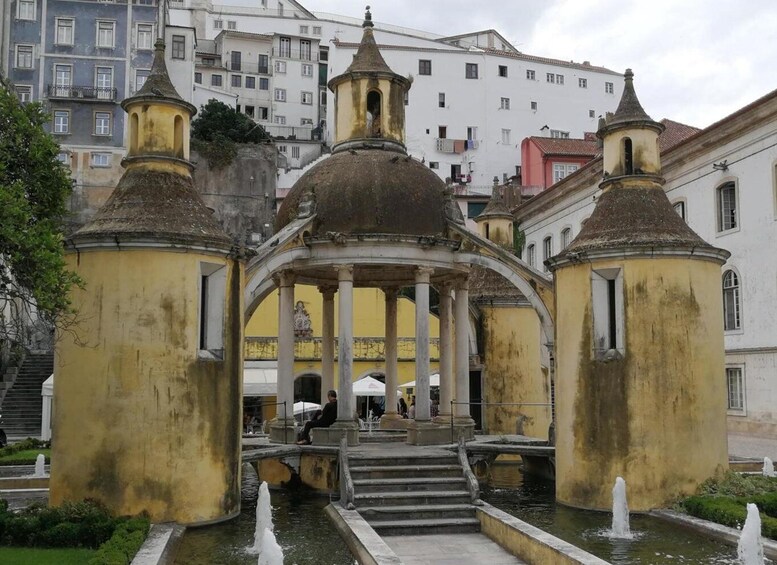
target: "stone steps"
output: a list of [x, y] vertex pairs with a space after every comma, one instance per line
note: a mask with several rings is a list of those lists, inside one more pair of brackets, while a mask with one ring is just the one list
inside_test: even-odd
[[363, 507], [388, 506], [412, 506], [431, 505], [443, 503], [452, 504], [466, 504], [470, 502], [470, 494], [465, 490], [448, 491], [415, 491], [372, 493], [355, 493], [355, 501], [357, 510]]
[[455, 504], [438, 504], [381, 506], [366, 506], [358, 510], [365, 519], [385, 521], [399, 521], [409, 519], [429, 519], [444, 518], [448, 519], [473, 518], [476, 514], [474, 507], [468, 503], [459, 503]]
[[480, 532], [480, 523], [478, 519], [474, 518], [454, 518], [448, 519], [444, 518], [426, 519], [380, 520], [367, 521], [378, 534], [383, 536], [404, 535], [421, 535], [467, 533]]
[[350, 468], [351, 475], [354, 480], [359, 479], [370, 479], [393, 478], [402, 477], [408, 475], [419, 477], [423, 476], [436, 477], [461, 477], [461, 467], [458, 465], [388, 465], [384, 466], [358, 466]]
[[54, 359], [53, 354], [28, 353], [13, 383], [5, 394], [0, 411], [3, 417], [1, 426], [8, 436], [40, 436], [42, 409], [42, 401], [41, 392], [43, 382], [53, 373]]
[[424, 477], [406, 476], [401, 478], [361, 479], [354, 479], [353, 482], [355, 491], [365, 493], [374, 492], [406, 492], [460, 490], [466, 487], [466, 481], [463, 476], [459, 477]]

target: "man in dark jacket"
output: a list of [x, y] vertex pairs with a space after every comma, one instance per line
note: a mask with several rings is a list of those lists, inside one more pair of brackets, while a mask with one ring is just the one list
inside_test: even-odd
[[335, 390], [329, 390], [327, 394], [328, 403], [324, 406], [321, 416], [317, 419], [306, 422], [302, 432], [300, 440], [296, 443], [299, 445], [307, 445], [311, 444], [310, 435], [310, 429], [318, 427], [326, 428], [331, 426], [337, 420], [337, 394]]

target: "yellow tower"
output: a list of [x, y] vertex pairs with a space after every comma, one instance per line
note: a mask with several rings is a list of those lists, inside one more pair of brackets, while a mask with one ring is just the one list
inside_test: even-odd
[[126, 170], [109, 200], [92, 221], [68, 239], [68, 262], [85, 279], [85, 288], [72, 294], [79, 315], [73, 332], [61, 335], [57, 345], [54, 400], [53, 449], [50, 490], [52, 504], [87, 498], [98, 499], [117, 515], [148, 512], [152, 520], [199, 524], [225, 520], [239, 513], [240, 411], [242, 388], [242, 261], [234, 255], [231, 241], [215, 221], [193, 185], [188, 145], [190, 119], [197, 109], [180, 98], [169, 79], [164, 62], [164, 42], [159, 39], [150, 76], [141, 90], [121, 104], [129, 116], [130, 150], [124, 164]]
[[512, 250], [513, 246], [513, 226], [514, 218], [508, 209], [504, 202], [503, 196], [497, 178], [495, 178], [491, 197], [486, 207], [474, 220], [478, 226], [479, 235], [501, 246]]
[[372, 18], [368, 7], [363, 25], [364, 31], [362, 40], [350, 66], [341, 74], [329, 81], [328, 86], [335, 94], [335, 147], [349, 141], [357, 142], [358, 146], [364, 146], [364, 142], [372, 139], [384, 145], [394, 143], [401, 145], [404, 150], [404, 96], [410, 86], [410, 80], [393, 72], [386, 63], [381, 54], [374, 39]]
[[556, 282], [556, 497], [563, 504], [594, 509], [611, 509], [611, 490], [618, 475], [626, 479], [630, 509], [640, 511], [664, 506], [677, 497], [692, 493], [702, 481], [727, 467], [727, 449], [722, 304], [720, 268], [730, 253], [707, 244], [675, 213], [663, 190], [658, 143], [663, 126], [650, 118], [641, 107], [634, 90], [632, 71], [626, 70], [624, 92], [617, 111], [597, 131], [604, 144], [602, 192], [593, 213], [575, 240], [559, 255], [548, 261]]

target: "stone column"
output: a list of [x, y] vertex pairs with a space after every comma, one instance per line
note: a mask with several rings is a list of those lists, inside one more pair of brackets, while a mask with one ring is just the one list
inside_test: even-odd
[[322, 407], [327, 401], [327, 392], [334, 389], [334, 301], [335, 287], [319, 287], [323, 300], [322, 337], [322, 369], [321, 392], [321, 401]]
[[440, 327], [440, 361], [439, 365], [440, 383], [440, 397], [439, 414], [435, 421], [444, 424], [450, 422], [451, 414], [451, 402], [454, 396], [453, 367], [453, 337], [452, 314], [452, 287], [450, 283], [444, 283], [439, 287], [440, 305], [440, 315], [439, 319]]
[[281, 403], [285, 402], [285, 414], [283, 404], [277, 405], [277, 414], [270, 426], [270, 441], [280, 443], [292, 443], [296, 440], [293, 415], [294, 394], [294, 292], [295, 276], [289, 271], [284, 271], [276, 279], [279, 291], [279, 318], [277, 376], [277, 402]]
[[474, 422], [470, 416], [469, 395], [469, 315], [468, 282], [465, 278], [457, 283], [454, 309], [455, 321], [455, 344], [456, 374], [455, 401], [459, 403], [454, 405], [454, 424], [457, 428], [459, 434], [463, 434], [467, 440], [474, 437]]
[[432, 269], [426, 268], [417, 268], [415, 278], [416, 324], [416, 411], [415, 420], [422, 422], [430, 421], [429, 346], [429, 285]]
[[385, 411], [381, 418], [380, 427], [386, 429], [402, 427], [397, 423], [403, 421], [402, 417], [397, 413], [397, 390], [398, 384], [397, 361], [397, 305], [398, 287], [384, 288], [385, 300], [385, 382], [386, 386]]

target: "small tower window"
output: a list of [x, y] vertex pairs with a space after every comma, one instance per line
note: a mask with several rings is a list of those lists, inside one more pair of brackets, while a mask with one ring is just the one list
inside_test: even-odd
[[130, 135], [131, 136], [130, 143], [130, 154], [134, 155], [138, 153], [139, 121], [138, 115], [135, 111], [131, 114]]
[[604, 358], [609, 357], [608, 352], [615, 350], [622, 356], [624, 352], [624, 310], [622, 269], [604, 269], [591, 272], [594, 341], [593, 348], [595, 358]]
[[205, 263], [200, 263], [200, 270], [199, 339], [199, 348], [201, 352], [208, 352], [218, 358], [223, 358], [224, 338], [224, 325], [227, 269], [224, 265]]
[[630, 138], [624, 138], [623, 142], [624, 144], [624, 175], [633, 175], [633, 163], [632, 142]]
[[367, 137], [381, 137], [381, 96], [380, 92], [373, 90], [368, 93], [367, 98]]
[[485, 237], [486, 239], [490, 239], [490, 227], [488, 222], [486, 222], [484, 223], [485, 233]]
[[183, 138], [183, 121], [181, 116], [177, 115], [174, 119], [174, 153], [175, 157], [182, 159], [184, 158]]

